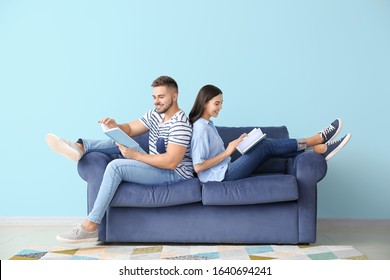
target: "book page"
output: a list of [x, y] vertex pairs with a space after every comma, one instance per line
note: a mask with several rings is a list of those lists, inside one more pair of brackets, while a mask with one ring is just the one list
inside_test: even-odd
[[238, 144], [237, 149], [242, 154], [246, 152], [266, 136], [261, 130], [260, 128], [255, 128], [250, 132], [249, 132], [247, 136], [243, 139], [243, 141]]

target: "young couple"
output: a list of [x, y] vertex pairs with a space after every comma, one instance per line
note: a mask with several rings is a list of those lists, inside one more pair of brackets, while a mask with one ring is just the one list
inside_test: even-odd
[[211, 121], [211, 117], [217, 117], [222, 107], [222, 91], [211, 85], [206, 85], [200, 90], [188, 119], [183, 111], [178, 107], [178, 86], [174, 79], [163, 75], [152, 82], [155, 109], [149, 111], [141, 118], [132, 122], [118, 125], [114, 119], [106, 118], [99, 121], [109, 127], [119, 127], [130, 136], [140, 135], [149, 131], [149, 154], [142, 153], [116, 143], [109, 139], [101, 140], [80, 139], [75, 143], [63, 139], [51, 133], [46, 135], [46, 141], [49, 147], [56, 152], [74, 161], [80, 160], [85, 153], [97, 151], [110, 155], [116, 158], [107, 165], [94, 206], [91, 211], [83, 222], [67, 232], [57, 235], [57, 240], [69, 243], [94, 242], [98, 239], [97, 229], [119, 185], [123, 181], [145, 184], [170, 184], [193, 177], [194, 169], [201, 182], [214, 181], [234, 180], [247, 177], [260, 165], [267, 159], [275, 155], [288, 155], [310, 149], [314, 152], [321, 154], [328, 160], [347, 143], [352, 135], [348, 134], [339, 140], [331, 141], [341, 129], [341, 121], [338, 119], [315, 135], [304, 139], [264, 139], [248, 152], [235, 161], [230, 163], [230, 156], [235, 150], [238, 144], [246, 135], [242, 135], [230, 143], [226, 149], [215, 127]]

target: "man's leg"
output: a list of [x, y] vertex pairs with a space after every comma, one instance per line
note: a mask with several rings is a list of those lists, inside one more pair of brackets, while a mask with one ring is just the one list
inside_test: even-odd
[[174, 170], [160, 169], [138, 161], [127, 159], [117, 159], [112, 161], [107, 165], [99, 191], [92, 210], [82, 225], [78, 225], [73, 229], [57, 236], [57, 240], [69, 243], [76, 243], [96, 241], [97, 239], [97, 228], [103, 217], [111, 201], [114, 196], [119, 185], [123, 181], [132, 182], [142, 184], [171, 184], [183, 180], [181, 176], [177, 174]]
[[141, 162], [129, 159], [115, 159], [107, 165], [99, 191], [92, 210], [88, 216], [88, 220], [97, 224], [100, 223], [120, 183], [124, 181], [142, 184], [171, 184], [184, 179], [178, 175], [177, 171], [157, 168]]
[[80, 139], [75, 143], [82, 145], [84, 152], [84, 154], [92, 152], [98, 152], [103, 153], [110, 156], [120, 154], [120, 152], [119, 148], [115, 143], [114, 141], [110, 139], [106, 139], [102, 140], [102, 139], [98, 140], [92, 139]]
[[51, 133], [46, 135], [46, 141], [48, 145], [52, 150], [65, 157], [73, 161], [79, 161], [85, 153], [97, 151], [106, 154], [110, 156], [119, 154], [120, 153], [119, 149], [111, 139], [100, 140], [84, 139], [80, 139], [76, 142], [69, 141]]

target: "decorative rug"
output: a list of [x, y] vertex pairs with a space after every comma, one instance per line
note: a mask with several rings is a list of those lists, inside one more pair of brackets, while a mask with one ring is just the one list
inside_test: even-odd
[[60, 247], [44, 248], [32, 247], [21, 251], [9, 260], [154, 260], [158, 259], [177, 260], [280, 260], [333, 260], [338, 259], [355, 260], [368, 259], [366, 256], [351, 246], [322, 246], [310, 245], [306, 246], [274, 245], [241, 246], [231, 245], [177, 245], [173, 246], [167, 245], [146, 245], [140, 246], [104, 245], [105, 246], [98, 245], [91, 247]]

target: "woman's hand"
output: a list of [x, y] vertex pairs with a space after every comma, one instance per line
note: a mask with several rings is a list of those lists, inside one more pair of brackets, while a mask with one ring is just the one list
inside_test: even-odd
[[229, 157], [234, 151], [235, 151], [238, 145], [247, 135], [246, 133], [245, 133], [240, 136], [240, 137], [235, 140], [231, 141], [228, 145], [225, 151]]
[[119, 127], [118, 126], [118, 125], [114, 119], [108, 118], [107, 117], [103, 119], [98, 122], [105, 125], [109, 128]]

